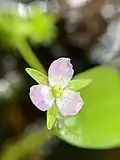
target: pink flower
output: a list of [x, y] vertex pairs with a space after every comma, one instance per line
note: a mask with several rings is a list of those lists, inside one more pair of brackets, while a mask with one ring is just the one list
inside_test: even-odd
[[32, 86], [30, 89], [30, 97], [32, 101], [32, 102], [39, 110], [44, 111], [45, 111], [52, 107], [55, 102], [60, 112], [63, 116], [65, 116], [76, 115], [80, 110], [83, 105], [83, 101], [81, 97], [79, 92], [75, 92], [66, 88], [73, 76], [74, 72], [72, 64], [70, 63], [70, 59], [68, 58], [60, 58], [56, 60], [50, 65], [50, 67], [48, 71], [48, 77], [49, 85], [45, 85], [41, 84]]

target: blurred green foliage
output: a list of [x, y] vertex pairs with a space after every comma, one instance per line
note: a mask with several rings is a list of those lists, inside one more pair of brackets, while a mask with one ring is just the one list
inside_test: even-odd
[[44, 68], [30, 47], [27, 41], [28, 40], [32, 43], [36, 44], [39, 43], [45, 45], [47, 45], [52, 42], [56, 35], [55, 22], [56, 24], [56, 16], [51, 13], [42, 13], [39, 8], [38, 10], [36, 7], [32, 7], [31, 10], [31, 14], [27, 17], [22, 17], [17, 14], [2, 12], [0, 12], [0, 41], [2, 46], [18, 49], [20, 53], [25, 60], [31, 67], [40, 71], [43, 73], [45, 73], [46, 72]]
[[0, 41], [1, 41], [3, 45], [7, 46], [8, 45], [14, 47], [16, 47], [16, 44], [20, 43], [23, 39], [29, 39], [33, 42], [36, 43], [34, 42], [45, 44], [49, 43], [52, 41], [56, 34], [56, 31], [55, 26], [56, 20], [55, 16], [51, 13], [42, 13], [39, 8], [39, 10], [36, 8], [32, 8], [31, 13], [28, 18], [20, 17], [17, 13], [16, 15], [11, 13], [1, 12], [0, 13]]
[[56, 16], [54, 14], [50, 13], [46, 13], [40, 12], [40, 10], [36, 8], [33, 7], [32, 12], [31, 11], [32, 16], [29, 21], [28, 19], [29, 28], [30, 32], [29, 37], [33, 43], [41, 43], [45, 45], [48, 45], [53, 40], [56, 36], [56, 29], [55, 24], [57, 20]]
[[26, 37], [26, 35], [28, 31], [29, 30], [24, 28], [26, 27], [27, 29], [27, 26], [25, 24], [25, 20], [22, 19], [15, 15], [10, 14], [6, 13], [0, 13], [0, 40], [3, 46], [4, 44], [5, 48], [7, 46], [12, 47], [10, 46], [15, 47], [16, 47], [16, 43], [17, 43], [22, 39], [20, 38]]
[[2, 160], [18, 160], [25, 157], [28, 153], [29, 154], [39, 147], [43, 147], [43, 145], [44, 145], [51, 139], [51, 135], [46, 128], [42, 127], [44, 128], [42, 128], [38, 130], [33, 133], [24, 135], [20, 137], [20, 138], [16, 143], [12, 144], [3, 150], [2, 156], [0, 158]]

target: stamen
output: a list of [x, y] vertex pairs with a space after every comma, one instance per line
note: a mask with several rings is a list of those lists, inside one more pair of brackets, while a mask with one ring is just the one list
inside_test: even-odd
[[63, 93], [63, 88], [62, 90], [59, 86], [55, 86], [52, 88], [52, 92], [54, 96], [54, 97], [59, 98]]

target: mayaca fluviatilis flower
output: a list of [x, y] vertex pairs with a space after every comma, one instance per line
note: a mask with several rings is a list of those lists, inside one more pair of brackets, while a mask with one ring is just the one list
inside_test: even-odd
[[60, 58], [54, 61], [53, 61], [49, 68], [48, 73], [48, 77], [49, 85], [43, 84], [35, 85], [30, 88], [30, 97], [32, 102], [39, 110], [44, 111], [48, 110], [49, 109], [56, 103], [56, 105], [58, 108], [60, 113], [64, 116], [69, 116], [76, 115], [80, 110], [83, 105], [83, 101], [80, 95], [80, 92], [75, 92], [71, 90], [67, 89], [67, 86], [71, 80], [73, 76], [74, 72], [72, 64], [70, 63], [70, 59], [68, 58]]

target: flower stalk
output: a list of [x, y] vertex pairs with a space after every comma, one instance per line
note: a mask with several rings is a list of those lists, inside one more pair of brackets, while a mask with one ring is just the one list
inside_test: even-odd
[[46, 74], [47, 73], [45, 69], [36, 56], [30, 47], [27, 41], [25, 40], [20, 41], [17, 45], [18, 50], [19, 49], [21, 55], [28, 64], [33, 68], [43, 73], [44, 74]]

